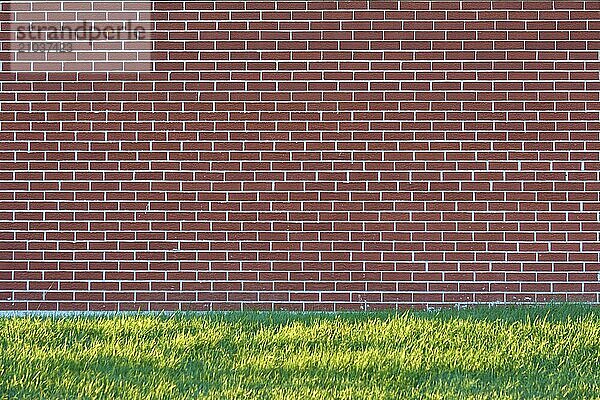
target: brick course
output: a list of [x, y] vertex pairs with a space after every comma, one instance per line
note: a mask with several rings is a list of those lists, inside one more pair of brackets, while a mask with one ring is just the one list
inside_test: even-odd
[[[600, 85], [600, 1], [397, 1], [154, 1], [148, 14], [153, 45], [151, 70], [102, 71], [103, 65], [86, 71], [54, 70], [15, 71], [3, 43], [0, 92], [0, 310], [194, 310], [257, 309], [326, 310], [420, 307], [496, 302], [599, 301]], [[1, 36], [5, 39], [16, 11], [3, 1]], [[12, 2], [33, 11], [41, 2]]]

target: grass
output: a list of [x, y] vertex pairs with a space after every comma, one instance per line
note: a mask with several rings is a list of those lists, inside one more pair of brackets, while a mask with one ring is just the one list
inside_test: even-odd
[[543, 307], [506, 307], [432, 312], [309, 314], [244, 312], [240, 313], [181, 314], [167, 316], [132, 315], [127, 316], [51, 318], [46, 317], [0, 318], [0, 399], [399, 399], [600, 399], [600, 308], [582, 305], [556, 305]]

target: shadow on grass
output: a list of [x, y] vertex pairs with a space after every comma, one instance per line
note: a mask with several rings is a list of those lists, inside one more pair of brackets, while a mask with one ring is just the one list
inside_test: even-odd
[[202, 318], [212, 321], [252, 324], [265, 326], [286, 325], [292, 323], [314, 324], [320, 321], [328, 321], [343, 320], [347, 322], [360, 322], [370, 320], [385, 320], [405, 316], [421, 319], [438, 319], [443, 321], [452, 319], [475, 320], [491, 322], [495, 321], [509, 323], [544, 320], [548, 322], [565, 322], [589, 318], [594, 319], [600, 319], [600, 306], [583, 303], [553, 303], [544, 305], [484, 305], [458, 309], [452, 308], [429, 311], [411, 310], [398, 311], [394, 310], [383, 311], [312, 312], [256, 311], [210, 312], [206, 313], [180, 312], [164, 318], [181, 318], [185, 319]]
[[[135, 392], [143, 396], [151, 396], [157, 384], [170, 386], [173, 390], [170, 398], [194, 398], [215, 393], [241, 390], [252, 398], [279, 398], [275, 393], [333, 393], [343, 389], [360, 392], [377, 392], [378, 398], [428, 398], [437, 394], [448, 399], [479, 398], [543, 398], [563, 398], [582, 399], [600, 395], [594, 369], [574, 375], [573, 366], [566, 364], [558, 357], [533, 357], [530, 363], [523, 365], [505, 365], [494, 369], [454, 367], [432, 363], [416, 368], [394, 365], [362, 368], [356, 365], [342, 369], [331, 366], [317, 365], [303, 366], [278, 365], [270, 367], [251, 365], [242, 368], [226, 361], [229, 356], [226, 352], [220, 355], [222, 363], [218, 363], [219, 357], [212, 360], [218, 364], [209, 365], [201, 359], [185, 362], [171, 367], [160, 366], [150, 360], [133, 362], [120, 356], [102, 356], [89, 360], [65, 360], [52, 366], [68, 379], [80, 379], [94, 385], [99, 391], [111, 398], [119, 398], [124, 387], [135, 388]], [[58, 378], [54, 384], [44, 388], [43, 394], [52, 398], [73, 396], [73, 387], [66, 389]], [[8, 390], [14, 396], [29, 394], [34, 398], [37, 388], [30, 387], [24, 390]], [[117, 380], [120, 385], [112, 385]]]

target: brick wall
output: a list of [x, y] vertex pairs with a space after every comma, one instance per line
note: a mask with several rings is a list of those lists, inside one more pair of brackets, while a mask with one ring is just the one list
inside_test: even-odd
[[[9, 50], [10, 25], [43, 3], [91, 9], [96, 2], [23, 2], [3, 2], [0, 83], [0, 310], [317, 309], [368, 309], [492, 302], [598, 301], [600, 157], [599, 93], [600, 1], [356, 1], [196, 1], [152, 2], [145, 18], [150, 25], [150, 69], [124, 63], [120, 72], [98, 64], [74, 65], [60, 58], [48, 72], [43, 61], [24, 70]], [[129, 47], [128, 55], [144, 52]]]

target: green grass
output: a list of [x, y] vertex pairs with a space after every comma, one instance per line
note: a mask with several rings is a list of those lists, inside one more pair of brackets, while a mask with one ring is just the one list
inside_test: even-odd
[[177, 314], [170, 316], [128, 316], [53, 318], [0, 318], [0, 399], [287, 399], [600, 399], [600, 309], [582, 305], [555, 305], [547, 307], [476, 308], [472, 310], [429, 312], [312, 314], [274, 313], [246, 313]]

